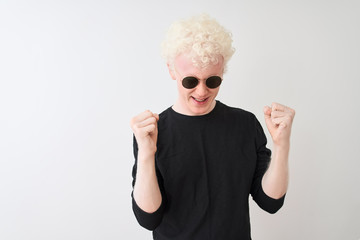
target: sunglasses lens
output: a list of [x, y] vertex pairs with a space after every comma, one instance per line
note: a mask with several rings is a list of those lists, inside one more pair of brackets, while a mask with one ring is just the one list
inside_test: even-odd
[[221, 77], [217, 76], [211, 76], [213, 77], [209, 77], [206, 81], [206, 84], [208, 88], [213, 88], [211, 89], [219, 87], [222, 81]]
[[195, 88], [198, 84], [199, 80], [194, 77], [186, 77], [182, 80], [182, 84], [184, 88], [190, 89]]

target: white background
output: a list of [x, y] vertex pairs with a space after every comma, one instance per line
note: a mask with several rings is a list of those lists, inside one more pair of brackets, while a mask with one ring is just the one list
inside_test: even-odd
[[318, 0], [292, 1], [281, 0], [269, 1], [215, 1], [211, 0], [155, 1], [94, 1], [8, 1], [0, 0], [0, 239], [151, 239], [151, 233], [141, 228], [136, 221], [131, 208], [132, 133], [128, 123], [132, 116], [146, 109], [159, 112], [172, 105], [176, 98], [176, 86], [169, 76], [165, 65], [159, 54], [159, 46], [166, 30], [172, 21], [206, 11], [233, 33], [235, 54], [229, 65], [218, 99], [229, 105], [246, 109], [254, 113], [265, 127], [262, 112], [263, 106], [275, 101], [291, 106], [297, 111], [293, 127], [291, 155], [291, 180], [284, 207], [274, 216], [261, 211], [251, 200], [252, 239], [343, 239], [356, 240], [360, 238], [359, 150], [360, 84], [360, 1], [322, 1]]

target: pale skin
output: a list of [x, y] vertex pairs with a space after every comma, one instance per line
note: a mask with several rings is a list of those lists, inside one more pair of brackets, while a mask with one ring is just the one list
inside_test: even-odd
[[134, 198], [137, 204], [143, 211], [151, 213], [156, 211], [161, 204], [162, 199], [157, 179], [155, 167], [155, 156], [158, 130], [157, 127], [157, 122], [159, 119], [158, 115], [148, 110], [142, 113], [141, 113], [133, 118], [130, 123], [137, 141], [138, 147], [138, 157], [136, 179], [133, 192]]
[[271, 107], [267, 106], [264, 107], [264, 116], [267, 128], [272, 138], [273, 146], [272, 157], [268, 169], [264, 175], [262, 181], [262, 185], [265, 193], [272, 198], [277, 199], [283, 196], [286, 192], [288, 187], [289, 173], [288, 159], [290, 146], [290, 139], [292, 123], [296, 112], [290, 108], [278, 103], [272, 103]]
[[[155, 166], [155, 155], [158, 132], [157, 125], [160, 116], [148, 110], [132, 118], [130, 124], [138, 144], [138, 158], [136, 180], [134, 187], [134, 198], [138, 206], [144, 211], [150, 213], [155, 212], [161, 205], [162, 199], [156, 175]], [[276, 199], [280, 198], [287, 192], [289, 175], [288, 159], [290, 144], [291, 127], [295, 114], [295, 110], [278, 103], [272, 103], [271, 106], [265, 106], [263, 110], [266, 124], [272, 138], [273, 144], [273, 154], [268, 169], [264, 175], [262, 181], [262, 185], [265, 193], [270, 197]], [[215, 99], [220, 87], [213, 89], [206, 88], [205, 79], [214, 75], [223, 76], [223, 63], [221, 59], [218, 64], [205, 69], [199, 69], [193, 66], [191, 62], [186, 56], [181, 55], [176, 58], [174, 63], [175, 69], [169, 68], [170, 76], [177, 81], [178, 89], [178, 99], [172, 108], [177, 112], [188, 115], [202, 115], [211, 111], [215, 106]], [[182, 87], [181, 80], [186, 76], [196, 76], [201, 82], [193, 89], [186, 89]]]

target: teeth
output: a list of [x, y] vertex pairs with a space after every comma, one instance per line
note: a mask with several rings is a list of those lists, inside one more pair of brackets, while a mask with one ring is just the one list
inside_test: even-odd
[[202, 99], [202, 100], [195, 98], [194, 99], [199, 102], [203, 102], [207, 99]]

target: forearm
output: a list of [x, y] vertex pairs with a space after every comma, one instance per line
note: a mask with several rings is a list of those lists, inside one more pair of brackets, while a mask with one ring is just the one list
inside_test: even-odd
[[285, 146], [278, 146], [274, 145], [273, 156], [271, 160], [268, 168], [262, 179], [262, 186], [264, 191], [268, 196], [272, 198], [277, 199], [281, 198], [286, 192], [288, 187], [289, 175], [288, 159], [290, 143]]
[[149, 213], [153, 213], [160, 207], [162, 199], [156, 174], [154, 154], [144, 153], [139, 150], [138, 155], [137, 171], [136, 175], [136, 179], [134, 187], [134, 193], [133, 195], [137, 205], [144, 211]]

